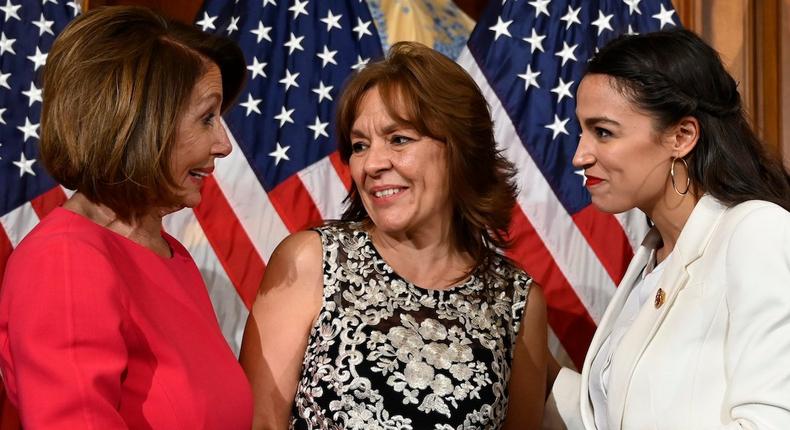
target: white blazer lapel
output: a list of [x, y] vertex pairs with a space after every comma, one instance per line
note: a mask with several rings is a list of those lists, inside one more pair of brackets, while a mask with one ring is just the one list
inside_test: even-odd
[[688, 267], [701, 256], [707, 245], [709, 240], [726, 208], [713, 198], [706, 194], [697, 204], [682, 230], [677, 242], [659, 283], [659, 287], [666, 293], [665, 303], [657, 309], [653, 303], [647, 303], [640, 311], [635, 321], [621, 341], [613, 358], [613, 365], [610, 371], [609, 414], [611, 430], [621, 428], [629, 385], [639, 359], [659, 329], [666, 316], [672, 307], [679, 293], [686, 285], [689, 278]]
[[615, 320], [620, 313], [631, 290], [652, 252], [660, 241], [658, 232], [655, 228], [650, 230], [632, 259], [611, 301], [608, 305], [594, 335], [584, 361], [581, 380], [581, 396], [580, 394], [582, 417], [585, 427], [595, 429], [592, 407], [589, 396], [589, 374], [592, 361], [605, 339], [609, 336]]

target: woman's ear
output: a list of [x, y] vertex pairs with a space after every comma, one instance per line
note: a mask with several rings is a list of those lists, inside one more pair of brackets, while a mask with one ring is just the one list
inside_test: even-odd
[[691, 152], [697, 144], [700, 134], [700, 128], [699, 121], [694, 116], [687, 116], [682, 118], [675, 126], [670, 129], [668, 137], [671, 139], [672, 150], [675, 157], [682, 158]]

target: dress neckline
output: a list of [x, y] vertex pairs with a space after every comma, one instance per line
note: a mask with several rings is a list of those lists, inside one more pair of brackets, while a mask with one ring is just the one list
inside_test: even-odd
[[473, 274], [469, 276], [464, 280], [447, 288], [441, 289], [422, 287], [410, 281], [395, 271], [392, 267], [381, 254], [373, 242], [370, 233], [367, 229], [360, 227], [358, 230], [363, 236], [366, 243], [371, 249], [375, 259], [382, 262], [384, 269], [395, 278], [406, 284], [409, 288], [422, 294], [426, 294], [433, 295], [447, 293], [456, 293], [466, 288], [474, 288], [476, 284], [477, 276]]

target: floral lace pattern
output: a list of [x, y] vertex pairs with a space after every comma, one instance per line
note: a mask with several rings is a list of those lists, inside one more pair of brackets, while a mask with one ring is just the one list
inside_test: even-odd
[[443, 291], [420, 288], [403, 279], [388, 266], [375, 249], [367, 233], [357, 224], [336, 224], [316, 229], [321, 236], [323, 249], [324, 303], [310, 334], [290, 422], [291, 429], [437, 429], [500, 428], [507, 412], [507, 392], [514, 345], [531, 280], [525, 273], [500, 257], [492, 266], [492, 272], [471, 277], [462, 284]]

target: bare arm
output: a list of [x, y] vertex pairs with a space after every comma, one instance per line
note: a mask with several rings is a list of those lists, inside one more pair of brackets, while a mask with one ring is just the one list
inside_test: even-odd
[[240, 361], [251, 384], [254, 398], [253, 429], [286, 429], [300, 376], [301, 368], [311, 326], [322, 306], [322, 248], [320, 238], [315, 232], [305, 231], [288, 236], [274, 251], [246, 325], [240, 355]]
[[545, 400], [546, 384], [547, 353], [546, 349], [547, 339], [545, 300], [541, 288], [537, 284], [533, 283], [530, 289], [527, 307], [522, 318], [522, 322], [516, 343], [510, 382], [508, 411], [504, 427], [506, 429], [535, 429], [540, 428]]

